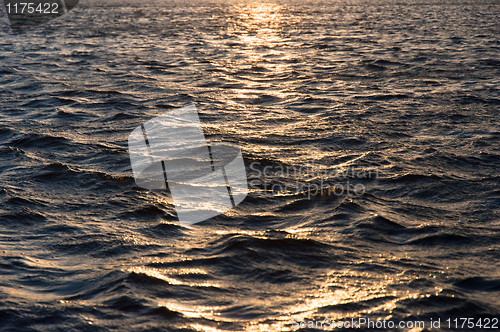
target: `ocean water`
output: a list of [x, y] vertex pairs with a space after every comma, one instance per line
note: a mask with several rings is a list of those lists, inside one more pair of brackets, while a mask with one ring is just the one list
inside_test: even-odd
[[[300, 322], [330, 319], [341, 320], [360, 319], [427, 322], [424, 328], [377, 330], [430, 331], [430, 320], [441, 320], [442, 331], [463, 330], [443, 323], [449, 319], [471, 318], [475, 321], [500, 317], [500, 2], [424, 0], [372, 1], [162, 1], [83, 1], [70, 13], [45, 25], [16, 35], [9, 33], [3, 9], [0, 42], [0, 331], [314, 331], [300, 326]], [[126, 142], [130, 132], [140, 124], [169, 110], [193, 104], [197, 106], [207, 140], [231, 142], [241, 146], [250, 184], [248, 197], [234, 209], [191, 227], [179, 226], [169, 193], [148, 191], [135, 186]], [[307, 186], [324, 181], [360, 190], [321, 194], [280, 189], [290, 182]], [[375, 176], [361, 177], [358, 172], [376, 170]], [[308, 172], [283, 174], [280, 170], [302, 169]], [[469, 331], [490, 330], [475, 324]]]

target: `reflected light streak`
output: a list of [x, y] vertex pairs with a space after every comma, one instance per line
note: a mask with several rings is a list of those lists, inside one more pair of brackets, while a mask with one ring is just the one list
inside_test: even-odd
[[[161, 271], [157, 269], [140, 267], [133, 267], [127, 271], [132, 272], [139, 274], [143, 274], [148, 276], [154, 278], [165, 281], [171, 285], [180, 285], [192, 287], [211, 287], [220, 288], [220, 285], [206, 282], [202, 283], [187, 283], [177, 279], [170, 277], [166, 275]], [[184, 269], [183, 273], [178, 275], [184, 274], [188, 274], [187, 269]], [[200, 269], [196, 269], [195, 274], [199, 274]], [[201, 274], [206, 274], [205, 272]]]
[[241, 40], [248, 45], [259, 45], [278, 41], [282, 40], [278, 33], [281, 31], [282, 13], [283, 8], [281, 5], [272, 3], [253, 3], [249, 4], [235, 6], [235, 9], [238, 14], [238, 20], [231, 31], [241, 34]]

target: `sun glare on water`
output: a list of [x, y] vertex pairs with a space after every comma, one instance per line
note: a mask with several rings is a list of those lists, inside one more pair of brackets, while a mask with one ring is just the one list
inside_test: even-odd
[[271, 3], [253, 3], [243, 5], [235, 6], [235, 10], [237, 11], [238, 21], [233, 26], [233, 31], [241, 35], [241, 41], [247, 45], [252, 46], [271, 46], [272, 43], [279, 42], [281, 39], [280, 33], [282, 28], [282, 16], [283, 6]]

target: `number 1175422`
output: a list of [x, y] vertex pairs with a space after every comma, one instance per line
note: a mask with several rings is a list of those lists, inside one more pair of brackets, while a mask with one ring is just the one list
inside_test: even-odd
[[8, 14], [59, 14], [60, 7], [58, 3], [34, 3], [18, 2], [20, 3], [14, 2], [16, 3], [6, 3], [6, 7]]
[[446, 320], [448, 328], [463, 329], [470, 329], [474, 328], [485, 329], [498, 329], [498, 322], [499, 322], [498, 318], [485, 318], [481, 319], [481, 318], [476, 319], [472, 318], [456, 318], [454, 319], [448, 319]]

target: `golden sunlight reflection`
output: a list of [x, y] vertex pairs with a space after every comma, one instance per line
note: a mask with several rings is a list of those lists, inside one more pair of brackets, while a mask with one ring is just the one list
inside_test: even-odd
[[[395, 283], [408, 282], [414, 278], [401, 275], [392, 277], [380, 275], [375, 276], [368, 273], [363, 273], [347, 270], [342, 271], [330, 271], [316, 289], [299, 289], [293, 290], [301, 301], [284, 309], [282, 313], [263, 319], [248, 320], [245, 325], [244, 330], [249, 332], [274, 331], [297, 331], [297, 325], [293, 323], [308, 320], [315, 317], [321, 320], [325, 318], [336, 320], [364, 317], [369, 314], [380, 313], [379, 319], [392, 319], [392, 311], [396, 308], [397, 302], [407, 299], [414, 299], [422, 297], [428, 297], [432, 294], [424, 294], [416, 292], [398, 292], [388, 290], [389, 286]], [[158, 303], [158, 306], [166, 308], [190, 318], [200, 318], [219, 323], [225, 323], [238, 322], [236, 318], [224, 317], [223, 313], [232, 306], [205, 306], [169, 301]], [[327, 309], [350, 303], [362, 303], [369, 306], [365, 309], [351, 312], [345, 312]], [[136, 269], [134, 270], [164, 280], [174, 285], [182, 283], [152, 269]], [[197, 323], [186, 326], [198, 331], [227, 331], [220, 327], [216, 328], [211, 324], [206, 325]], [[258, 307], [263, 304], [258, 301], [253, 301], [245, 305]], [[205, 271], [197, 269], [193, 271], [183, 271], [187, 273], [205, 273]], [[267, 298], [264, 302], [269, 303], [279, 299]], [[273, 286], [266, 289], [272, 293], [274, 289]], [[371, 300], [377, 300], [371, 307], [369, 304]], [[437, 296], [443, 289], [436, 289]], [[259, 232], [247, 232], [255, 235]], [[269, 324], [270, 319], [275, 322]]]
[[235, 9], [238, 14], [238, 20], [233, 26], [230, 32], [235, 32], [241, 35], [241, 40], [248, 45], [262, 45], [282, 40], [279, 33], [281, 29], [283, 6], [273, 3], [251, 3], [249, 4], [239, 5], [235, 6]]
[[[247, 326], [246, 331], [292, 331], [297, 329], [293, 327], [293, 322], [305, 320], [309, 320], [314, 317], [320, 318], [324, 316], [333, 320], [339, 320], [362, 317], [374, 312], [386, 312], [382, 318], [386, 319], [390, 319], [392, 311], [396, 306], [397, 302], [405, 299], [422, 297], [419, 293], [411, 293], [399, 294], [387, 290], [387, 286], [395, 281], [391, 278], [375, 278], [366, 273], [358, 273], [351, 271], [332, 271], [323, 285], [316, 293], [306, 295], [302, 303], [296, 305], [289, 308], [282, 316], [274, 317], [275, 323], [271, 325], [261, 322], [257, 322], [251, 323]], [[327, 307], [352, 303], [358, 303], [362, 302], [366, 303], [373, 299], [378, 299], [383, 300], [381, 304], [360, 311], [349, 313], [333, 312], [326, 314], [318, 314], [318, 310]]]
[[[283, 13], [285, 8], [282, 5], [274, 3], [251, 3], [247, 4], [236, 5], [232, 8], [235, 18], [233, 22], [229, 24], [228, 30], [228, 34], [233, 36], [237, 44], [242, 45], [234, 51], [242, 56], [233, 62], [224, 64], [232, 68], [245, 71], [236, 77], [233, 75], [226, 75], [229, 81], [238, 81], [248, 87], [261, 87], [266, 86], [266, 77], [265, 72], [271, 72], [276, 75], [277, 74], [285, 73], [290, 70], [289, 64], [278, 61], [265, 61], [266, 58], [279, 59], [283, 61], [290, 60], [288, 53], [283, 50], [277, 50], [283, 44], [286, 38], [283, 32], [283, 26], [284, 20]], [[238, 98], [252, 98], [252, 92], [245, 90], [234, 91]], [[273, 80], [268, 77], [267, 80]]]
[[164, 281], [171, 285], [180, 285], [192, 287], [211, 287], [220, 288], [220, 285], [213, 283], [206, 282], [202, 283], [183, 282], [183, 281], [173, 278], [167, 275], [168, 272], [178, 274], [176, 275], [195, 274], [205, 274], [207, 273], [200, 269], [186, 269], [166, 271], [161, 270], [152, 268], [138, 267], [133, 267], [127, 271], [132, 272], [139, 274], [143, 274], [156, 279]]

